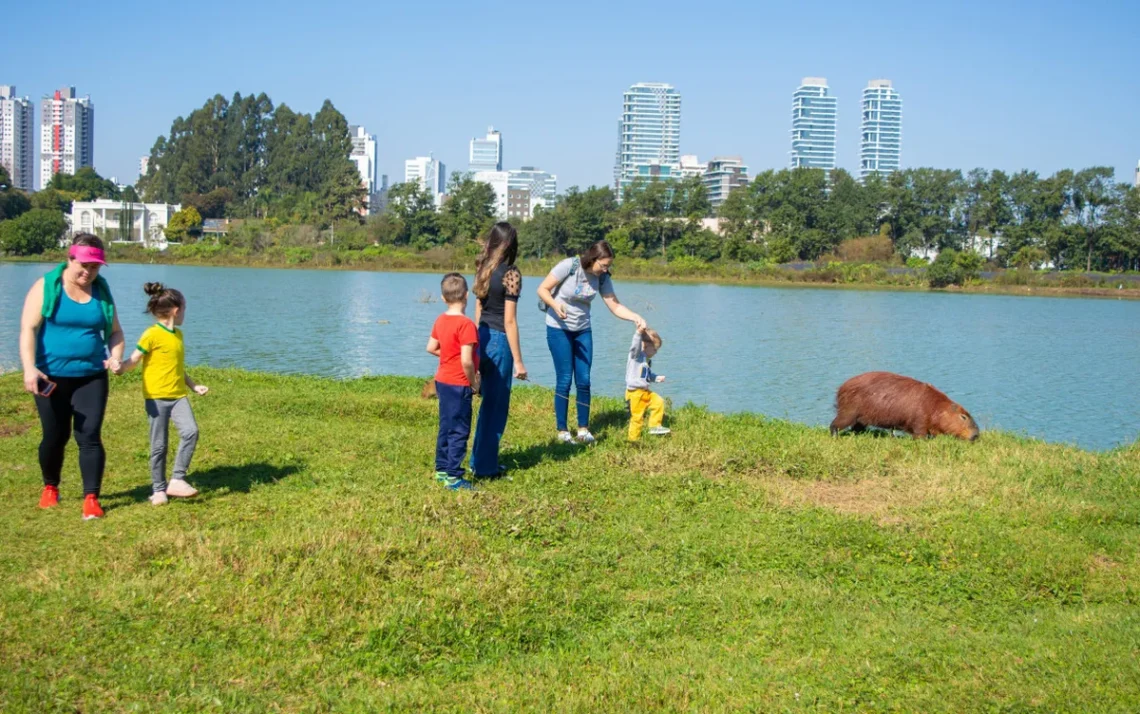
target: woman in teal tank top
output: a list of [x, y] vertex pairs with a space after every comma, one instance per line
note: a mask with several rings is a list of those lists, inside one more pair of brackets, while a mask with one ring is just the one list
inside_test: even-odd
[[104, 516], [98, 501], [105, 464], [105, 452], [100, 436], [108, 395], [108, 368], [119, 368], [125, 344], [109, 287], [98, 271], [106, 264], [102, 241], [92, 234], [75, 235], [67, 261], [37, 281], [27, 293], [21, 321], [20, 349], [25, 389], [34, 395], [44, 434], [39, 447], [39, 458], [44, 485], [39, 506], [47, 508], [57, 505], [65, 448], [73, 432], [76, 440], [85, 496], [83, 508], [84, 520]]

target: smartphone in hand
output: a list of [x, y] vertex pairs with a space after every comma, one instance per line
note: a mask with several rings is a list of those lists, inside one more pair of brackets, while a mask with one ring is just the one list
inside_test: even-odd
[[56, 387], [56, 383], [46, 379], [39, 379], [37, 383], [37, 388], [41, 396], [49, 397]]

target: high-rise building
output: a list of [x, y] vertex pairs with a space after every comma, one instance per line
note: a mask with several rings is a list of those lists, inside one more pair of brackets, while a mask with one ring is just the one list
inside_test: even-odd
[[140, 157], [139, 164], [139, 176], [141, 177], [146, 176], [148, 171], [149, 165], [149, 156]]
[[1135, 174], [1134, 186], [1140, 189], [1140, 160], [1138, 162]]
[[640, 174], [646, 173], [641, 167], [652, 165], [669, 167], [657, 174], [680, 175], [681, 94], [670, 84], [654, 83], [636, 83], [623, 94], [623, 111], [618, 123], [619, 139], [614, 170], [614, 187], [620, 197], [624, 189]]
[[893, 88], [890, 79], [871, 80], [863, 92], [862, 105], [862, 117], [860, 179], [873, 173], [886, 174], [899, 170], [901, 157], [902, 101], [898, 93]]
[[46, 187], [56, 173], [74, 174], [81, 168], [94, 165], [94, 106], [89, 97], [78, 98], [74, 87], [66, 87], [56, 91], [53, 96], [44, 96], [41, 105], [41, 136], [40, 169], [41, 187]]
[[484, 171], [502, 171], [502, 138], [501, 133], [488, 126], [488, 132], [484, 139], [472, 138], [470, 142], [469, 171], [473, 172]]
[[731, 191], [739, 187], [747, 185], [749, 181], [748, 170], [740, 156], [716, 157], [707, 163], [707, 168], [702, 177], [702, 181], [706, 188], [709, 202], [714, 209], [723, 204]]
[[0, 85], [0, 165], [7, 171], [12, 187], [26, 191], [34, 191], [34, 105], [28, 97], [20, 98], [16, 95], [16, 86]]
[[548, 209], [553, 208], [556, 202], [557, 190], [557, 175], [529, 166], [524, 166], [518, 169], [508, 171], [508, 188], [512, 190], [524, 190], [530, 193], [531, 199], [530, 211], [540, 205]]
[[680, 170], [683, 177], [688, 178], [694, 176], [702, 176], [707, 169], [707, 164], [700, 162], [697, 155], [682, 155], [680, 158]]
[[350, 124], [349, 129], [352, 145], [350, 158], [356, 166], [361, 178], [362, 185], [370, 196], [378, 190], [377, 176], [377, 149], [375, 137], [367, 133], [364, 127]]
[[443, 196], [446, 190], [446, 166], [430, 154], [426, 157], [416, 157], [405, 161], [405, 182], [416, 182], [425, 190], [431, 193], [437, 207], [442, 206]]
[[501, 220], [506, 220], [508, 216], [509, 192], [509, 173], [504, 171], [494, 171], [485, 170], [472, 172], [472, 180], [489, 184], [494, 191], [496, 199], [496, 217]]
[[836, 138], [837, 98], [831, 95], [825, 78], [808, 77], [803, 79], [801, 85], [794, 93], [793, 97], [790, 168], [818, 168], [831, 172], [836, 166]]

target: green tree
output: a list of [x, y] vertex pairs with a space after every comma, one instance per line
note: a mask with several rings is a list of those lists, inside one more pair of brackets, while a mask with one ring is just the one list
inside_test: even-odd
[[85, 201], [90, 201], [100, 198], [118, 200], [121, 196], [118, 188], [112, 181], [102, 178], [92, 167], [82, 167], [73, 175], [59, 173], [54, 175], [46, 188], [73, 194], [76, 200]]
[[193, 206], [189, 206], [175, 213], [171, 218], [164, 230], [164, 234], [168, 241], [175, 242], [187, 242], [187, 238], [196, 236], [200, 231], [203, 220], [201, 216]]
[[435, 208], [434, 198], [430, 192], [421, 188], [417, 181], [395, 184], [390, 188], [387, 212], [401, 226], [401, 231], [396, 241], [397, 245], [412, 245], [416, 247], [431, 247], [440, 243], [438, 218]]
[[959, 254], [956, 250], [948, 248], [941, 251], [927, 270], [927, 279], [931, 288], [943, 288], [953, 284], [960, 284], [964, 281], [958, 261]]
[[68, 226], [67, 221], [61, 213], [47, 209], [31, 209], [17, 217], [0, 223], [0, 250], [13, 255], [38, 255], [51, 248], [57, 247]]
[[473, 180], [469, 173], [456, 172], [451, 175], [448, 191], [448, 199], [444, 204], [439, 218], [440, 232], [446, 242], [459, 243], [475, 240], [495, 223], [496, 193], [490, 184]]
[[25, 193], [15, 188], [10, 185], [11, 179], [5, 168], [0, 165], [0, 221], [16, 218], [31, 209], [33, 205]]

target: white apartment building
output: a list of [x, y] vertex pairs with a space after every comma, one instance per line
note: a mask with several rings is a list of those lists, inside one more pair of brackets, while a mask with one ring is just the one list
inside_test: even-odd
[[11, 85], [0, 85], [0, 163], [8, 173], [12, 187], [29, 192], [34, 190], [34, 105], [28, 97], [20, 98], [16, 95], [16, 87]]
[[504, 171], [475, 171], [472, 176], [472, 180], [490, 184], [496, 195], [495, 216], [501, 220], [507, 220], [508, 216], [509, 182], [511, 173]]
[[432, 193], [437, 208], [442, 205], [443, 199], [446, 189], [446, 166], [430, 154], [425, 157], [417, 157], [405, 161], [405, 171], [404, 182], [417, 182], [423, 189]]
[[45, 188], [56, 173], [74, 174], [81, 168], [94, 165], [93, 157], [94, 139], [94, 106], [89, 97], [78, 98], [74, 87], [66, 87], [56, 91], [53, 96], [45, 96], [41, 102], [40, 187]]

